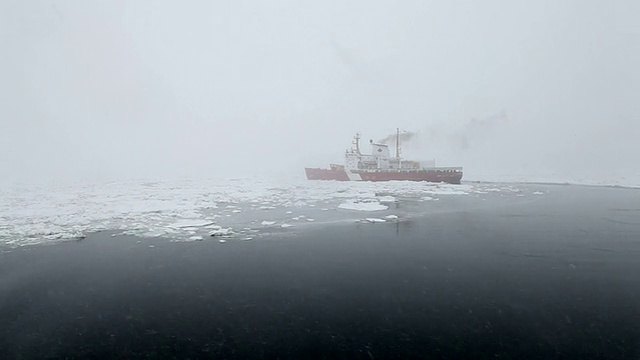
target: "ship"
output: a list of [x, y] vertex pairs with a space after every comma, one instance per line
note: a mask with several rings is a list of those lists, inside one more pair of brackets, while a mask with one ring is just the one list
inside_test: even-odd
[[360, 148], [360, 133], [354, 136], [351, 149], [346, 150], [344, 164], [330, 164], [328, 169], [324, 168], [305, 168], [306, 177], [310, 180], [364, 181], [416, 181], [439, 182], [454, 184], [460, 184], [463, 174], [462, 167], [437, 167], [434, 160], [428, 166], [424, 166], [418, 161], [401, 159], [400, 132], [398, 128], [395, 138], [396, 157], [391, 157], [389, 145], [379, 142], [369, 141], [371, 146], [371, 154], [362, 154]]

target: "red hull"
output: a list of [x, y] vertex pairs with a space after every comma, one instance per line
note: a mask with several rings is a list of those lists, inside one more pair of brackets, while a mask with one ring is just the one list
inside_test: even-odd
[[305, 168], [307, 179], [312, 180], [332, 180], [345, 181], [349, 181], [349, 178], [347, 174], [344, 170], [325, 169], [315, 168]]
[[351, 180], [360, 181], [416, 181], [441, 182], [456, 184], [460, 184], [462, 177], [462, 171], [457, 171], [431, 169], [429, 170], [391, 172], [382, 171], [374, 172], [359, 172], [351, 173], [351, 179], [345, 170], [327, 169], [305, 168], [307, 179], [312, 180], [330, 180], [347, 181]]
[[391, 181], [395, 180], [400, 181], [417, 181], [440, 182], [455, 184], [460, 184], [462, 176], [461, 172], [440, 171], [436, 170], [434, 171], [398, 172], [362, 172], [360, 175], [363, 181]]

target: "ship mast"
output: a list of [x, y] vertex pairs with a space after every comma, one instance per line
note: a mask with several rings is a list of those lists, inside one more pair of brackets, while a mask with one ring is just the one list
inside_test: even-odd
[[361, 155], [359, 143], [360, 137], [360, 133], [356, 133], [356, 134], [354, 137], [353, 143], [356, 154]]
[[402, 167], [402, 161], [400, 157], [400, 133], [399, 128], [397, 128], [396, 139], [396, 158], [398, 162], [398, 169], [400, 170]]
[[396, 158], [399, 159], [400, 157], [400, 152], [399, 135], [399, 128], [397, 128], [396, 139]]

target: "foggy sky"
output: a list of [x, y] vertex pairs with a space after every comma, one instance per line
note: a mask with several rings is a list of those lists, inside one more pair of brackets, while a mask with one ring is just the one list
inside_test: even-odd
[[[417, 141], [404, 147], [404, 156], [418, 159], [436, 158], [440, 164], [465, 166], [465, 178], [510, 174], [528, 176], [551, 175], [559, 179], [597, 174], [640, 174], [640, 1], [492, 1], [182, 1], [38, 1], [4, 0], [0, 4], [0, 179], [150, 178], [265, 175], [274, 176], [302, 176], [304, 166], [319, 166], [340, 161], [355, 132], [363, 132], [363, 145], [400, 129], [421, 133]], [[504, 112], [508, 121], [490, 122], [491, 116]]]

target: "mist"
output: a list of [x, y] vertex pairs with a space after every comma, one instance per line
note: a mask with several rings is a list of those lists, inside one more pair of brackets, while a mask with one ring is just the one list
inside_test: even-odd
[[640, 177], [640, 118], [640, 2], [623, 0], [610, 2], [590, 1], [401, 1], [322, 1], [149, 2], [7, 1], [0, 3], [0, 79], [0, 179], [10, 181], [200, 177], [273, 176], [302, 177], [304, 166], [321, 166], [339, 161], [357, 131], [366, 139], [383, 139], [397, 128], [416, 135], [402, 146], [405, 158], [436, 159], [440, 165], [464, 166], [466, 179], [499, 180], [507, 178], [565, 181], [581, 178], [603, 181], [613, 177]]

